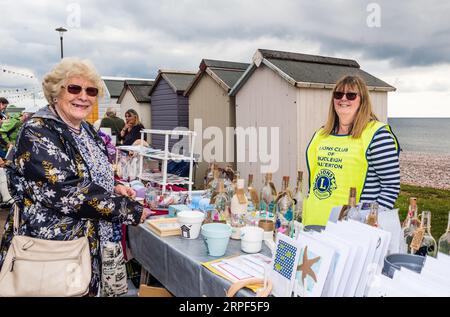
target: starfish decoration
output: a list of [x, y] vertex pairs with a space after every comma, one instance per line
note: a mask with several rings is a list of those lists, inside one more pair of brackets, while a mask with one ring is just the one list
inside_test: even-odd
[[312, 268], [313, 265], [320, 260], [320, 256], [313, 259], [308, 259], [307, 250], [308, 252], [307, 245], [304, 250], [303, 259], [303, 260], [302, 264], [297, 266], [297, 271], [302, 271], [302, 282], [304, 286], [304, 280], [309, 274], [314, 281], [314, 282], [318, 282], [315, 274]]

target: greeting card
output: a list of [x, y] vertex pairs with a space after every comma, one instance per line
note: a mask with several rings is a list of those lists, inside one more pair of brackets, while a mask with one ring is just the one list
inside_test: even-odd
[[299, 247], [295, 241], [289, 237], [282, 234], [279, 234], [277, 238], [276, 246], [271, 265], [272, 269], [270, 276], [273, 283], [272, 295], [279, 297], [290, 297], [292, 293], [293, 284], [295, 277], [296, 268], [300, 252]]
[[334, 260], [335, 251], [332, 247], [317, 240], [309, 235], [302, 232], [299, 236], [297, 242], [300, 250], [299, 259], [296, 269], [296, 273], [293, 290], [294, 289], [294, 296], [309, 297], [320, 297], [322, 293], [328, 275], [330, 271], [331, 265]]

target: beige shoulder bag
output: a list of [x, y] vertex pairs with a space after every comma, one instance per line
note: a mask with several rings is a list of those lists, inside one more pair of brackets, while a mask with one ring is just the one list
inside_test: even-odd
[[53, 297], [82, 296], [88, 293], [91, 276], [91, 263], [88, 239], [84, 237], [75, 240], [65, 241], [47, 240], [18, 235], [19, 217], [19, 209], [14, 203], [14, 236], [12, 240], [0, 273], [0, 297]]

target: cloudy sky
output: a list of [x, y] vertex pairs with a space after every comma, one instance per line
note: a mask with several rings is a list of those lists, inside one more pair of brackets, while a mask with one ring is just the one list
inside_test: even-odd
[[154, 78], [158, 68], [197, 70], [202, 58], [249, 62], [257, 48], [263, 48], [354, 59], [367, 71], [396, 87], [397, 91], [389, 94], [389, 117], [450, 117], [450, 2], [440, 1], [401, 0], [397, 1], [325, 0], [306, 1], [298, 0], [157, 0], [116, 1], [102, 0], [62, 1], [0, 0], [1, 21], [0, 34], [0, 67], [16, 73], [0, 72], [0, 90], [37, 86], [41, 77], [60, 59], [60, 41], [55, 28], [62, 26], [69, 30], [64, 35], [64, 55], [91, 59], [102, 75], [147, 78]]

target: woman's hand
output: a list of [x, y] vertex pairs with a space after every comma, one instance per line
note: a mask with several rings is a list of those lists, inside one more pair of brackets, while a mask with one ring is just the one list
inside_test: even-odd
[[141, 219], [141, 223], [145, 222], [145, 221], [150, 215], [154, 213], [155, 212], [153, 212], [149, 209], [148, 208], [144, 208], [142, 214]]
[[114, 192], [119, 195], [128, 197], [133, 198], [135, 198], [136, 194], [135, 190], [130, 187], [119, 184], [114, 187]]
[[121, 131], [120, 134], [123, 136], [131, 130], [131, 125], [129, 125], [128, 123], [126, 124], [125, 125]]

